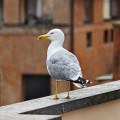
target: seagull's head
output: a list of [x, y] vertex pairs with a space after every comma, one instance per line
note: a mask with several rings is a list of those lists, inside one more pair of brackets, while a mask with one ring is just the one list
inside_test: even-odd
[[37, 40], [46, 39], [48, 39], [52, 41], [50, 42], [56, 41], [60, 42], [62, 45], [64, 41], [64, 33], [59, 29], [53, 29], [51, 30], [46, 34], [44, 35], [40, 35]]

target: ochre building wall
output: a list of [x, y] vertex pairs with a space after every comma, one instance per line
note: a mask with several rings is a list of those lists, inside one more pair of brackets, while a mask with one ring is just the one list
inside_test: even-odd
[[[114, 43], [110, 41], [112, 40], [111, 32], [113, 30], [113, 26], [112, 25], [113, 21], [111, 21], [105, 22], [103, 18], [103, 0], [93, 0], [93, 6], [91, 6], [93, 17], [92, 23], [86, 24], [85, 25], [83, 17], [84, 15], [84, 0], [74, 0], [74, 15], [73, 19], [74, 23], [74, 52], [75, 54], [78, 58], [79, 62], [80, 62], [83, 74], [84, 77], [94, 82], [93, 83], [92, 85], [99, 84], [99, 82], [95, 80], [95, 77], [106, 74], [110, 72], [112, 72], [113, 60], [113, 47]], [[91, 33], [91, 47], [87, 47], [87, 33]], [[104, 43], [104, 38], [105, 38], [104, 34], [107, 29], [108, 33], [107, 35], [108, 39], [108, 43]], [[89, 10], [88, 13], [86, 14], [89, 14]]]

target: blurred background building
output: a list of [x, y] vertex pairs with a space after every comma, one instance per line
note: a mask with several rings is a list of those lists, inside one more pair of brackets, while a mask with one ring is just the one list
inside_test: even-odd
[[[13, 103], [45, 96], [52, 94], [54, 94], [55, 86], [55, 80], [52, 80], [48, 74], [46, 67], [46, 58], [47, 48], [50, 42], [46, 40], [36, 41], [38, 36], [38, 35], [47, 33], [50, 29], [54, 28], [58, 28], [62, 29], [65, 34], [66, 39], [65, 40], [64, 47], [70, 51], [71, 51], [77, 56], [82, 68], [83, 76], [89, 80], [93, 81], [94, 85], [100, 83], [94, 79], [97, 77], [105, 74], [112, 73], [113, 59], [113, 47], [114, 43], [113, 34], [114, 31], [112, 25], [113, 22], [120, 19], [120, 0], [0, 0], [0, 105], [4, 105]], [[59, 82], [59, 92], [63, 92], [67, 90], [67, 86], [66, 82]], [[73, 85], [71, 89], [76, 89]]]

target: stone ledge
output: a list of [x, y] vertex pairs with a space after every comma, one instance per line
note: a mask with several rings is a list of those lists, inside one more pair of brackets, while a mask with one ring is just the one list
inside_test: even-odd
[[24, 25], [22, 26], [0, 26], [0, 35], [9, 34], [16, 35], [29, 34], [27, 35], [31, 34], [29, 35], [39, 34], [43, 34], [54, 28], [59, 28], [64, 30], [64, 33], [70, 33], [70, 26], [68, 26], [60, 25], [62, 26], [58, 25], [43, 25], [45, 26], [41, 25], [37, 25], [39, 26], [35, 25], [30, 26]]
[[105, 80], [109, 81], [107, 80], [113, 80], [113, 74], [107, 74], [102, 76], [96, 77], [96, 79], [94, 80], [101, 81], [107, 81]]
[[[116, 81], [100, 85], [98, 85], [81, 89], [72, 91], [70, 92], [71, 98], [72, 99], [62, 99], [54, 100], [48, 99], [54, 96], [49, 96], [32, 100], [27, 101], [18, 103], [5, 106], [0, 107], [0, 114], [4, 114], [8, 113], [13, 114], [27, 114], [44, 115], [56, 115], [71, 111], [98, 104], [109, 101], [113, 100], [118, 99], [120, 98], [120, 80], [118, 81]], [[67, 93], [66, 92], [64, 93], [58, 94], [59, 97], [63, 97], [66, 96]], [[59, 115], [57, 118], [58, 120], [61, 119]], [[20, 120], [25, 120], [23, 119], [22, 119]]]
[[118, 22], [114, 22], [113, 25], [114, 28], [120, 28], [120, 21], [116, 21]]
[[3, 114], [5, 115], [0, 115], [0, 120], [61, 120], [62, 119], [61, 116], [55, 115], [18, 115], [14, 114], [16, 115], [12, 114]]

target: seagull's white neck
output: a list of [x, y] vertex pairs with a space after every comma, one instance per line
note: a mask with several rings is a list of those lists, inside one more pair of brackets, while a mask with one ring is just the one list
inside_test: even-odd
[[49, 59], [51, 55], [63, 48], [62, 46], [63, 44], [58, 41], [52, 41], [49, 46], [47, 52], [47, 59]]

